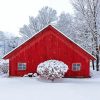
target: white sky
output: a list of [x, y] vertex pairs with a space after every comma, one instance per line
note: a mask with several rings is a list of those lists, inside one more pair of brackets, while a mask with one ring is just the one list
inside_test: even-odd
[[71, 13], [73, 13], [73, 10], [71, 5], [69, 1], [71, 0], [0, 0], [0, 31], [9, 32], [13, 33], [14, 34], [18, 34], [19, 32], [19, 28], [23, 26], [23, 25], [28, 23], [28, 20], [29, 16], [35, 16], [37, 15], [39, 10], [44, 6], [48, 6], [53, 8], [53, 9], [57, 10], [58, 14], [59, 14], [63, 11]]

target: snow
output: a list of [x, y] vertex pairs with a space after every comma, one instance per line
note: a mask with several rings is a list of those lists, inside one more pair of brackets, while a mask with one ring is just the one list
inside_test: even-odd
[[29, 78], [31, 77], [0, 77], [0, 100], [100, 100], [100, 72], [93, 71], [92, 74], [93, 77], [91, 78], [80, 78], [82, 79], [76, 78], [67, 78], [56, 80], [54, 82], [43, 80], [37, 77]]

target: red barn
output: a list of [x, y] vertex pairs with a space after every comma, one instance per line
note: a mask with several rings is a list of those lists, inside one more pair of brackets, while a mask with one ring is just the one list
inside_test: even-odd
[[50, 25], [48, 26], [37, 33], [32, 37], [24, 43], [20, 45], [20, 46], [16, 48], [12, 51], [3, 57], [3, 59], [9, 59], [9, 75], [12, 76], [22, 76], [28, 73], [36, 73], [37, 68], [38, 64], [47, 60], [53, 59], [57, 60], [62, 61], [66, 64], [68, 65], [69, 69], [67, 73], [66, 72], [65, 77], [89, 77], [90, 75], [90, 60], [95, 60], [95, 57], [94, 57], [85, 50], [78, 45], [70, 39], [65, 35], [52, 26]]

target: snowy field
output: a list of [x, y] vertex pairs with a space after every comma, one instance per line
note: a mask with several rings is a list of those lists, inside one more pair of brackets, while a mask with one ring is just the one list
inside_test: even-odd
[[53, 82], [47, 81], [47, 82], [43, 80], [36, 78], [23, 77], [18, 78], [14, 77], [10, 78], [2, 77], [0, 79], [0, 100], [100, 100], [100, 72], [95, 72], [94, 70], [93, 74], [94, 76], [92, 78], [84, 79], [66, 78], [68, 79], [57, 80], [52, 83]]

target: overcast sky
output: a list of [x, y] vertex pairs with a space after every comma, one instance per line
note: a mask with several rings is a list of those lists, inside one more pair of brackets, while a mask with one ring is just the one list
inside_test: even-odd
[[51, 7], [56, 10], [57, 10], [58, 14], [58, 16], [61, 12], [65, 11], [66, 12], [73, 13], [73, 10], [71, 5], [70, 0], [0, 0], [0, 31], [9, 32], [16, 34], [20, 33], [19, 32], [19, 28], [23, 26], [23, 24], [27, 24], [28, 22], [29, 15], [30, 16], [35, 16], [39, 13], [38, 12], [42, 7], [47, 6]]

